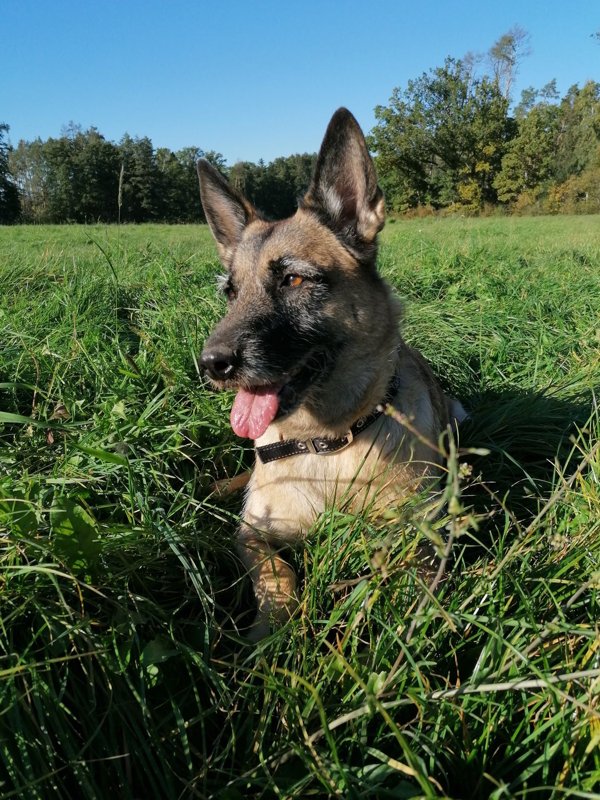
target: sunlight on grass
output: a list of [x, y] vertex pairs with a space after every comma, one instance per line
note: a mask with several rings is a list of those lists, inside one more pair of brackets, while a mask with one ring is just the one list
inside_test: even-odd
[[382, 238], [380, 267], [405, 302], [405, 338], [423, 351], [444, 383], [472, 411], [448, 464], [445, 515], [427, 521], [415, 502], [380, 520], [332, 509], [318, 520], [296, 565], [302, 578], [301, 609], [285, 628], [253, 647], [240, 634], [252, 616], [252, 593], [232, 549], [241, 497], [219, 498], [210, 491], [214, 480], [237, 475], [251, 464], [252, 455], [228, 428], [229, 397], [208, 392], [196, 370], [203, 340], [224, 309], [213, 288], [219, 265], [205, 226], [0, 228], [0, 592], [0, 793], [3, 798], [272, 797], [595, 797], [600, 783], [600, 448], [600, 333], [600, 225], [595, 217], [416, 220], [389, 224]]

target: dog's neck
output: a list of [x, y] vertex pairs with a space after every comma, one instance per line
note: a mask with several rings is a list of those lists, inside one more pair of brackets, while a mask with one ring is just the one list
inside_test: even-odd
[[400, 387], [400, 375], [395, 372], [387, 387], [385, 397], [368, 413], [358, 417], [341, 436], [324, 436], [310, 437], [306, 439], [284, 439], [267, 444], [257, 445], [255, 449], [258, 460], [264, 464], [290, 457], [309, 454], [318, 455], [329, 455], [349, 447], [357, 436], [369, 428], [380, 419], [386, 408], [393, 400]]
[[404, 346], [401, 339], [384, 366], [378, 364], [377, 372], [367, 372], [362, 364], [355, 363], [344, 368], [344, 379], [343, 384], [335, 375], [318, 391], [319, 402], [314, 404], [309, 400], [287, 416], [273, 422], [262, 437], [256, 441], [257, 446], [290, 439], [304, 440], [315, 437], [336, 438], [345, 435], [356, 421], [371, 414], [375, 408], [386, 400], [390, 387], [397, 378], [400, 348]]

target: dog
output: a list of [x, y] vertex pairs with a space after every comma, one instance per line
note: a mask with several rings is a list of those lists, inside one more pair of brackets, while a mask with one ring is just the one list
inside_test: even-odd
[[288, 619], [296, 607], [296, 576], [281, 552], [300, 543], [320, 513], [331, 504], [343, 502], [351, 509], [381, 509], [396, 505], [412, 493], [424, 491], [441, 473], [443, 458], [437, 444], [441, 433], [466, 415], [460, 403], [445, 396], [422, 355], [405, 344], [399, 332], [400, 305], [376, 270], [377, 236], [385, 221], [384, 199], [362, 131], [350, 111], [341, 107], [332, 117], [319, 152], [311, 185], [291, 218], [269, 222], [205, 160], [198, 161], [201, 201], [226, 274], [221, 284], [229, 309], [205, 343], [200, 362], [215, 388], [237, 390], [230, 417], [235, 434], [255, 441], [256, 463], [247, 488], [237, 550], [253, 580], [257, 611], [249, 637], [257, 641]]

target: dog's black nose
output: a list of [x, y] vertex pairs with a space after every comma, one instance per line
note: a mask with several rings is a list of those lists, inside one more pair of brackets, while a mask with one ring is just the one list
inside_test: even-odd
[[201, 365], [209, 374], [214, 380], [224, 380], [233, 378], [239, 361], [237, 353], [231, 349], [223, 346], [203, 350], [200, 361]]

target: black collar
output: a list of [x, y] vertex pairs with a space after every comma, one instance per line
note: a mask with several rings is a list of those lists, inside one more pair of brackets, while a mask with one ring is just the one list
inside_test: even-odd
[[399, 386], [398, 376], [394, 375], [383, 400], [371, 413], [358, 419], [343, 436], [335, 438], [323, 437], [317, 437], [304, 440], [285, 440], [262, 446], [257, 446], [255, 450], [260, 461], [264, 464], [292, 456], [306, 454], [325, 455], [337, 452], [349, 446], [357, 435], [364, 431], [378, 419], [384, 412], [386, 407], [397, 393]]

